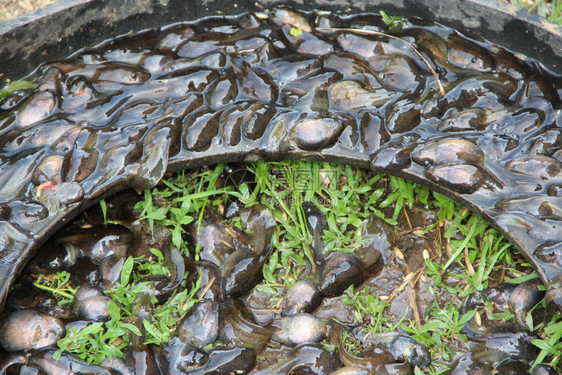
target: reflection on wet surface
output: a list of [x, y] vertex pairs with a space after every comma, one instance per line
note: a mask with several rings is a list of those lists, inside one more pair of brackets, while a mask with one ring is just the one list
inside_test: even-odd
[[[167, 169], [243, 158], [336, 158], [405, 176], [452, 196], [494, 222], [527, 255], [545, 282], [552, 279], [546, 298], [560, 306], [560, 254], [562, 250], [562, 187], [561, 78], [543, 71], [537, 62], [516, 56], [501, 48], [466, 38], [454, 30], [414, 20], [393, 34], [412, 44], [428, 60], [437, 77], [408, 43], [381, 35], [352, 31], [358, 29], [390, 32], [377, 15], [339, 16], [322, 13], [302, 13], [276, 8], [267, 16], [247, 14], [232, 18], [212, 18], [123, 37], [85, 51], [68, 60], [43, 64], [31, 78], [38, 88], [16, 91], [0, 102], [0, 279], [4, 297], [14, 276], [20, 271], [32, 251], [67, 218], [102, 196], [129, 186], [138, 190], [156, 185]], [[444, 85], [444, 96], [439, 91], [438, 80]]]
[[[98, 205], [91, 208], [49, 239], [23, 270], [0, 318], [0, 369], [11, 375], [33, 370], [49, 373], [67, 373], [76, 368], [78, 373], [165, 374], [308, 374], [413, 374], [417, 366], [423, 373], [450, 368], [450, 373], [507, 369], [527, 372], [540, 350], [530, 342], [539, 335], [529, 331], [528, 320], [532, 315], [535, 325], [550, 319], [540, 302], [545, 296], [543, 284], [536, 278], [514, 284], [512, 279], [532, 270], [501, 238], [489, 239], [493, 229], [480, 231], [470, 253], [486, 252], [499, 263], [490, 266], [486, 257], [452, 262], [448, 273], [432, 273], [430, 264], [445, 263], [451, 255], [449, 248], [454, 241], [461, 242], [466, 237], [456, 226], [464, 217], [469, 227], [478, 217], [457, 211], [451, 220], [441, 218], [442, 210], [433, 203], [416, 202], [412, 207], [403, 206], [395, 227], [365, 208], [353, 213], [354, 224], [344, 224], [346, 233], [356, 233], [337, 246], [332, 243], [334, 208], [329, 204], [301, 203], [310, 235], [304, 244], [291, 237], [286, 224], [278, 217], [281, 204], [297, 204], [282, 200], [248, 205], [220, 189], [202, 214], [188, 213], [179, 251], [173, 243], [173, 229], [163, 221], [150, 225], [138, 205], [147, 201], [130, 190], [106, 200], [106, 216]], [[190, 197], [191, 191], [180, 188], [183, 183], [194, 187], [211, 168], [187, 172], [192, 178], [182, 182], [169, 174], [150, 199], [158, 207], [175, 207], [175, 201]], [[237, 188], [243, 184], [257, 182], [248, 168], [233, 164], [212, 167], [218, 178], [212, 186]], [[84, 340], [82, 349], [77, 345], [64, 346], [74, 336], [100, 326], [108, 337], [115, 320], [130, 324], [117, 340]], [[364, 182], [375, 181], [364, 196], [379, 192], [381, 203], [396, 193], [388, 177], [377, 178], [363, 170], [354, 171]], [[450, 328], [435, 324], [448, 312], [466, 318], [454, 334], [446, 333]], [[485, 268], [486, 276], [480, 291], [470, 284], [470, 262], [480, 271]], [[107, 342], [124, 353], [97, 357], [94, 342]], [[418, 326], [440, 337], [447, 350], [438, 350], [430, 338], [407, 330]], [[324, 183], [345, 186], [349, 184], [333, 171]], [[169, 336], [157, 341], [145, 320]], [[196, 299], [188, 303], [178, 297], [189, 291]], [[385, 219], [393, 215], [393, 205], [382, 208]], [[121, 294], [125, 274], [131, 284], [126, 294]], [[68, 351], [54, 361], [53, 357], [57, 346]], [[76, 355], [82, 352], [92, 364], [83, 363]], [[290, 185], [275, 182], [280, 193]], [[116, 318], [112, 305], [119, 306], [120, 319]], [[270, 181], [279, 172], [270, 169]], [[336, 222], [350, 215], [339, 213]], [[308, 245], [313, 253], [305, 256]], [[537, 366], [548, 373], [549, 367]]]

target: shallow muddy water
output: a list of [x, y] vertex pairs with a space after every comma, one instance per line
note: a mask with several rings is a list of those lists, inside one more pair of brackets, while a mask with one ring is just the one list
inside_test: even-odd
[[[270, 13], [213, 18], [125, 36], [77, 54], [67, 60], [43, 64], [28, 80], [31, 84], [6, 96], [0, 103], [0, 220], [0, 278], [3, 296], [34, 250], [67, 219], [103, 196], [130, 186], [138, 191], [154, 186], [168, 170], [204, 164], [243, 160], [298, 158], [347, 161], [404, 176], [458, 199], [497, 225], [523, 251], [544, 280], [549, 280], [548, 301], [561, 306], [562, 181], [561, 78], [543, 70], [537, 62], [461, 35], [457, 31], [418, 20], [393, 24], [390, 30], [377, 15], [338, 16], [327, 13], [302, 13], [287, 9], [274, 9]], [[233, 297], [245, 296], [255, 280], [235, 277], [242, 266], [260, 270], [269, 254], [265, 243], [256, 259], [245, 254], [225, 259], [205, 259], [222, 267], [218, 271], [210, 268], [206, 277], [222, 280], [218, 293]], [[120, 279], [111, 262], [102, 265], [107, 244], [100, 244], [91, 255], [80, 254], [79, 266], [91, 270], [83, 281]], [[265, 332], [257, 348], [217, 350], [217, 354], [191, 353], [204, 366], [221, 366], [221, 358], [251, 356], [247, 350], [259, 351], [272, 333]], [[358, 272], [350, 272], [351, 284], [361, 284], [373, 264], [357, 264], [357, 259], [344, 256], [328, 258], [323, 266], [343, 271], [344, 267], [356, 267]], [[315, 345], [289, 353], [286, 358], [334, 357]], [[334, 297], [344, 292], [324, 275], [315, 282], [325, 297]], [[181, 263], [176, 250], [166, 255], [172, 269]], [[112, 259], [124, 263], [127, 247], [116, 249]], [[84, 298], [95, 304], [107, 302], [101, 293]], [[49, 321], [53, 326], [49, 338], [60, 336], [61, 323]], [[166, 292], [175, 289], [182, 278], [161, 286]], [[105, 230], [120, 238], [126, 230], [114, 227]], [[237, 310], [233, 300], [215, 309]], [[277, 338], [278, 342], [296, 343], [291, 337]], [[290, 328], [293, 322], [280, 319], [279, 325]], [[305, 324], [323, 325], [313, 318]]]

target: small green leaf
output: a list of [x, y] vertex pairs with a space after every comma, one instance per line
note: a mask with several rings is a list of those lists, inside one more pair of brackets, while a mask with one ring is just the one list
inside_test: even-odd
[[195, 219], [192, 216], [186, 215], [178, 222], [183, 225], [187, 225], [191, 223]]
[[164, 261], [164, 257], [162, 253], [159, 249], [155, 248], [150, 248], [149, 251], [154, 255], [157, 257], [158, 261], [162, 263]]
[[528, 328], [531, 332], [534, 331], [534, 323], [533, 318], [531, 313], [529, 313], [526, 315], [525, 322]]
[[103, 199], [99, 201], [100, 205], [100, 209], [101, 207], [104, 223], [107, 222], [107, 205], [105, 200]]
[[296, 37], [300, 37], [303, 33], [303, 32], [300, 28], [292, 27], [289, 32], [291, 36]]
[[552, 352], [552, 348], [551, 347], [548, 343], [543, 340], [537, 339], [535, 339], [531, 341], [533, 345], [534, 345], [540, 349], [544, 350], [550, 353]]
[[118, 321], [121, 317], [120, 311], [119, 308], [113, 300], [109, 300], [107, 304], [107, 309], [110, 316], [112, 320]]
[[382, 17], [384, 23], [389, 26], [392, 31], [400, 31], [402, 28], [405, 22], [405, 18], [398, 16], [389, 17], [385, 12], [381, 10], [379, 13]]
[[129, 256], [126, 261], [125, 260], [121, 273], [120, 281], [122, 287], [129, 283], [130, 276], [133, 268], [134, 260], [132, 256]]
[[163, 209], [158, 209], [158, 210], [147, 213], [145, 217], [148, 219], [159, 220], [164, 220], [166, 217], [167, 210], [165, 208]]
[[[103, 349], [108, 358], [115, 357], [122, 357], [123, 355], [122, 351], [120, 350], [116, 347], [112, 345], [105, 345]], [[103, 358], [103, 356], [101, 359], [94, 361], [100, 363]]]
[[384, 23], [388, 25], [390, 25], [392, 22], [390, 17], [384, 11], [380, 10], [379, 13], [382, 17]]
[[53, 353], [52, 357], [55, 361], [59, 361], [63, 353], [64, 349], [60, 348], [62, 349], [58, 349], [55, 353]]
[[19, 81], [14, 81], [6, 84], [2, 90], [0, 90], [0, 99], [2, 99], [13, 92], [21, 90], [30, 89], [34, 89], [38, 86], [35, 82], [23, 80], [17, 80]]
[[262, 293], [266, 294], [277, 295], [279, 291], [267, 285], [259, 284], [261, 285], [256, 286], [256, 289]]
[[152, 338], [147, 339], [147, 343], [159, 343], [169, 341], [166, 339], [168, 339], [167, 335], [163, 334], [151, 323], [147, 320], [145, 320], [147, 319], [143, 320], [143, 325], [148, 334], [149, 334], [154, 337]]
[[471, 310], [463, 315], [459, 320], [457, 324], [462, 325], [466, 323], [471, 319], [473, 318], [476, 313], [476, 310]]
[[139, 329], [134, 325], [130, 323], [121, 323], [121, 327], [122, 326], [135, 334], [135, 335], [140, 336], [141, 336], [141, 333]]
[[99, 332], [102, 328], [103, 323], [99, 322], [97, 322], [85, 327], [85, 328], [80, 331], [79, 334], [81, 336], [85, 336]]

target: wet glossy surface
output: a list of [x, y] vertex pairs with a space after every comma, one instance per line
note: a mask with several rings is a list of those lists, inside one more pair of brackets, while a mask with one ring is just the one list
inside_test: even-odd
[[33, 79], [39, 83], [37, 89], [14, 93], [0, 103], [0, 286], [5, 297], [10, 282], [40, 243], [81, 209], [105, 195], [130, 186], [140, 190], [154, 185], [166, 171], [220, 161], [293, 158], [338, 160], [400, 175], [445, 193], [491, 220], [528, 256], [545, 282], [561, 274], [560, 251], [562, 240], [562, 206], [559, 188], [562, 184], [561, 78], [542, 71], [537, 62], [512, 55], [500, 47], [478, 43], [446, 28], [416, 21], [395, 34], [415, 46], [437, 71], [446, 93], [441, 95], [434, 75], [411, 47], [397, 39], [349, 31], [330, 30], [325, 27], [367, 29], [389, 32], [378, 16], [336, 16], [325, 14], [293, 14], [280, 8], [264, 18], [249, 14], [234, 18], [214, 18], [121, 38], [80, 54], [67, 61], [48, 63], [39, 68]]
[[[330, 248], [328, 220], [321, 207], [308, 202], [304, 207], [313, 253], [308, 261], [279, 268], [267, 277], [264, 270], [281, 254], [288, 236], [272, 220], [272, 211], [261, 203], [241, 208], [227, 220], [223, 215], [232, 204], [243, 206], [241, 201], [225, 197], [221, 204], [210, 206], [184, 229], [185, 240], [190, 236], [189, 249], [201, 249], [179, 254], [171, 242], [171, 229], [157, 223], [152, 231], [140, 211], [132, 209], [142, 198], [131, 190], [106, 199], [108, 221], [121, 223], [102, 226], [104, 219], [99, 206], [92, 207], [53, 236], [30, 261], [8, 296], [6, 309], [0, 314], [0, 370], [10, 374], [25, 374], [33, 370], [40, 373], [69, 373], [70, 369], [83, 373], [158, 374], [357, 374], [413, 374], [416, 366], [426, 373], [432, 368], [462, 373], [467, 370], [494, 371], [528, 368], [536, 358], [538, 349], [530, 342], [538, 335], [528, 331], [523, 321], [531, 310], [536, 323], [549, 319], [539, 301], [544, 295], [540, 281], [535, 279], [515, 285], [505, 282], [520, 272], [512, 267], [525, 261], [515, 254], [517, 261], [511, 266], [503, 264], [487, 278], [488, 287], [459, 301], [459, 279], [453, 276], [464, 269], [462, 263], [452, 262], [451, 273], [439, 285], [426, 271], [425, 252], [438, 263], [446, 262], [448, 241], [441, 243], [446, 226], [431, 226], [439, 220], [434, 207], [416, 203], [394, 228], [380, 218], [368, 215], [353, 228], [362, 240], [360, 247]], [[447, 358], [433, 352], [430, 344], [400, 328], [396, 331], [380, 333], [373, 328], [373, 314], [364, 310], [378, 299], [386, 301], [384, 329], [401, 321], [433, 321], [436, 304], [450, 304], [461, 315], [478, 311], [454, 336], [445, 339], [454, 352]], [[83, 363], [73, 345], [57, 362], [51, 358], [57, 345], [95, 324], [111, 325], [109, 297], [121, 310], [124, 318], [141, 332], [141, 338], [128, 333], [122, 356], [88, 357], [94, 364]], [[149, 332], [143, 323], [152, 321], [158, 327], [163, 305], [175, 306], [174, 299], [197, 280], [201, 283], [191, 291], [198, 297], [192, 306], [180, 302], [182, 309], [165, 313], [174, 322], [162, 329], [171, 335], [161, 342], [148, 344]], [[135, 292], [131, 307], [115, 296], [124, 267], [124, 257], [136, 259], [132, 278], [142, 291]], [[37, 284], [38, 279], [50, 280], [61, 271], [69, 272], [66, 292], [76, 291], [68, 303]], [[245, 183], [252, 181], [250, 170], [230, 165], [213, 167], [220, 171], [214, 186], [224, 186], [234, 181], [234, 171], [243, 172]], [[266, 265], [257, 272], [251, 267], [235, 267], [230, 274], [222, 271], [232, 260], [243, 259], [242, 264], [251, 264], [263, 257], [264, 250], [268, 253]], [[242, 283], [235, 296], [226, 280], [233, 278], [259, 282]], [[155, 193], [151, 202], [160, 207], [170, 204], [171, 197]], [[373, 193], [385, 188], [394, 177], [382, 177], [372, 189]], [[514, 315], [496, 321], [490, 317], [503, 312]], [[160, 250], [163, 259], [155, 259], [152, 246]], [[368, 172], [358, 170], [367, 181], [372, 179]], [[329, 295], [319, 286], [331, 284]], [[418, 280], [406, 283], [414, 274], [421, 274]], [[86, 345], [84, 351], [92, 355], [93, 345]], [[201, 170], [179, 172], [196, 176]], [[349, 266], [361, 275], [353, 279]], [[355, 293], [365, 293], [373, 300], [367, 300]], [[102, 252], [99, 244], [111, 244]], [[412, 228], [428, 228], [427, 233]], [[51, 329], [39, 331], [38, 326]]]

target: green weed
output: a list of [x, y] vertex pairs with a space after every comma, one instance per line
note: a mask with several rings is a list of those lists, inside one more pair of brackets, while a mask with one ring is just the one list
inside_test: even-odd
[[[59, 360], [64, 352], [69, 352], [90, 363], [98, 364], [106, 357], [122, 357], [125, 349], [129, 347], [132, 339], [136, 336], [140, 337], [148, 344], [160, 344], [168, 342], [175, 327], [197, 301], [194, 296], [200, 287], [200, 280], [190, 287], [174, 293], [165, 304], [160, 304], [152, 294], [152, 282], [142, 280], [147, 276], [168, 275], [169, 271], [163, 264], [163, 254], [157, 249], [150, 250], [156, 256], [155, 260], [145, 262], [140, 258], [129, 257], [124, 262], [119, 281], [111, 290], [105, 292], [111, 299], [108, 303], [109, 320], [105, 322], [94, 322], [79, 330], [75, 327], [71, 328], [57, 343], [58, 349], [52, 358]], [[72, 303], [75, 289], [69, 289], [68, 282], [69, 273], [61, 272], [50, 277], [40, 276], [35, 284], [42, 289], [51, 291], [55, 296], [64, 296], [63, 303]], [[137, 315], [140, 309], [150, 309], [154, 314], [148, 319], [138, 320]]]
[[[191, 250], [182, 238], [188, 224], [199, 223], [208, 210], [221, 211], [229, 198], [237, 198], [246, 208], [261, 203], [271, 212], [279, 225], [272, 238], [273, 252], [263, 268], [263, 280], [256, 288], [261, 292], [270, 295], [269, 304], [276, 308], [283, 294], [297, 281], [314, 271], [316, 252], [310, 245], [312, 239], [305, 213], [307, 205], [314, 205], [326, 216], [327, 228], [322, 234], [324, 256], [334, 251], [353, 252], [362, 247], [361, 229], [364, 221], [374, 215], [395, 226], [397, 232], [407, 229], [417, 230], [422, 234], [437, 233], [433, 246], [435, 255], [425, 259], [425, 266], [420, 272], [430, 278], [429, 288], [435, 297], [437, 289], [450, 293], [456, 300], [438, 304], [437, 297], [419, 321], [405, 321], [408, 312], [402, 317], [394, 317], [388, 314], [389, 302], [367, 288], [357, 289], [350, 287], [342, 297], [342, 302], [353, 309], [355, 323], [361, 325], [363, 330], [374, 333], [392, 331], [400, 327], [428, 347], [435, 363], [424, 373], [437, 374], [460, 353], [468, 351], [466, 339], [461, 332], [463, 325], [475, 315], [476, 310], [460, 316], [457, 303], [471, 293], [508, 280], [516, 284], [537, 277], [528, 263], [514, 255], [513, 248], [499, 232], [482, 219], [445, 197], [416, 184], [393, 176], [374, 175], [352, 167], [319, 162], [259, 162], [247, 164], [247, 168], [254, 176], [254, 182], [241, 184], [235, 187], [217, 187], [217, 181], [225, 169], [224, 165], [191, 172], [184, 171], [163, 180], [159, 186], [144, 193], [143, 198], [136, 206], [140, 220], [169, 227], [173, 234], [172, 244], [186, 254], [190, 253], [197, 257], [197, 248]], [[157, 249], [151, 249], [155, 259], [149, 263], [142, 259], [127, 259], [120, 281], [108, 294], [120, 309], [120, 314], [113, 313], [110, 322], [91, 324], [88, 331], [73, 332], [58, 343], [61, 350], [76, 352], [91, 350], [83, 359], [96, 363], [104, 355], [118, 355], [139, 332], [146, 343], [160, 344], [168, 341], [178, 322], [196, 301], [193, 297], [200, 285], [194, 285], [174, 294], [167, 303], [158, 306], [149, 296], [150, 285], [142, 279], [149, 275], [167, 275], [163, 254]], [[560, 322], [558, 318], [547, 324], [529, 324], [541, 337], [534, 342], [542, 351], [537, 361], [558, 365], [561, 350], [559, 328]], [[419, 205], [438, 211], [436, 220], [425, 228], [412, 228], [406, 213]], [[495, 311], [490, 307], [481, 312], [489, 319], [505, 322], [514, 318], [512, 313]], [[141, 322], [134, 321], [136, 310], [140, 308], [141, 302], [152, 306], [154, 316]], [[240, 218], [232, 218], [229, 224], [240, 227]], [[400, 228], [397, 223], [409, 224], [410, 228]]]
[[538, 364], [545, 363], [556, 368], [560, 362], [562, 358], [562, 315], [556, 314], [549, 323], [543, 330], [543, 336], [539, 339], [532, 340], [532, 343], [540, 349], [539, 355], [538, 355], [533, 367], [534, 367]]
[[0, 100], [12, 93], [16, 91], [24, 90], [29, 89], [34, 89], [38, 86], [35, 82], [23, 80], [19, 80], [15, 81], [8, 82], [8, 80], [6, 84], [0, 91]]
[[64, 305], [72, 303], [77, 287], [70, 282], [71, 274], [65, 271], [61, 271], [48, 275], [40, 274], [32, 284], [39, 289], [52, 293], [57, 300], [58, 305]]
[[342, 300], [343, 304], [351, 307], [354, 311], [354, 317], [355, 323], [363, 325], [365, 330], [372, 333], [378, 333], [394, 331], [399, 324], [392, 324], [389, 316], [384, 310], [390, 305], [378, 296], [378, 294], [371, 294], [368, 287], [356, 291], [352, 284], [345, 293]]
[[510, 0], [510, 2], [516, 6], [521, 9], [527, 9], [530, 13], [534, 13], [546, 18], [550, 21], [562, 25], [562, 0], [535, 0], [531, 1], [527, 0]]

